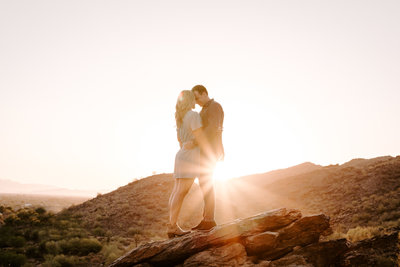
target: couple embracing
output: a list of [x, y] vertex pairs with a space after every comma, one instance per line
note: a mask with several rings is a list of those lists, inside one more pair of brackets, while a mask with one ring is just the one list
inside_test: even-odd
[[[169, 237], [181, 236], [190, 232], [182, 230], [178, 225], [177, 221], [182, 204], [185, 197], [189, 191], [196, 177], [198, 178], [199, 184], [203, 195], [204, 205], [203, 220], [191, 230], [209, 230], [216, 226], [214, 215], [215, 209], [215, 197], [213, 181], [212, 177], [214, 169], [218, 160], [222, 160], [224, 156], [224, 149], [222, 143], [222, 136], [224, 113], [220, 104], [209, 98], [207, 90], [203, 85], [196, 85], [190, 90], [185, 90], [180, 93], [176, 105], [175, 117], [177, 129], [177, 136], [180, 146], [180, 150], [176, 153], [174, 173], [175, 183], [169, 200], [170, 218], [167, 232]], [[196, 103], [202, 107], [200, 114], [193, 110]]]

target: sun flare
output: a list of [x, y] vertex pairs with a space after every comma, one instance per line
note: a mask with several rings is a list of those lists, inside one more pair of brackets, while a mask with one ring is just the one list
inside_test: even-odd
[[229, 180], [230, 179], [238, 176], [237, 172], [235, 170], [234, 166], [224, 161], [222, 162], [218, 162], [215, 168], [213, 176], [214, 181], [219, 182], [224, 182]]

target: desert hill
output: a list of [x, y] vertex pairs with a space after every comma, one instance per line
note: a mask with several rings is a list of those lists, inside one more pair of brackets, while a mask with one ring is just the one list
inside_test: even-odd
[[343, 227], [347, 229], [359, 226], [371, 226], [398, 227], [400, 223], [400, 156], [395, 158], [389, 157], [382, 157], [369, 160], [354, 160], [340, 166], [330, 166], [309, 173], [287, 178], [269, 185], [267, 190], [278, 193], [282, 196], [286, 196], [286, 201], [289, 206], [295, 206], [300, 209], [309, 213], [321, 212], [322, 210], [332, 218], [332, 223]]
[[[334, 230], [345, 231], [360, 226], [391, 228], [400, 227], [400, 156], [394, 157], [389, 156], [372, 159], [356, 159], [342, 165], [332, 165], [324, 167], [307, 163], [290, 168], [272, 172], [237, 178], [223, 183], [216, 183], [217, 199], [216, 221], [221, 224], [228, 222], [233, 219], [247, 217], [263, 211], [283, 207], [299, 209], [305, 214], [324, 213], [331, 217], [331, 223]], [[161, 174], [135, 181], [110, 193], [101, 195], [82, 204], [70, 208], [64, 212], [80, 215], [87, 227], [100, 229], [111, 232], [113, 235], [128, 236], [139, 233], [144, 241], [162, 239], [166, 238], [166, 225], [168, 218], [168, 199], [173, 186], [173, 179], [171, 174]], [[202, 211], [201, 192], [196, 184], [191, 190], [185, 201], [179, 223], [185, 228], [190, 228], [200, 220]]]
[[[125, 236], [130, 235], [129, 233], [140, 231], [143, 235], [153, 239], [164, 238], [165, 234], [165, 228], [168, 218], [168, 200], [173, 187], [174, 181], [172, 174], [159, 174], [135, 181], [121, 187], [114, 191], [107, 194], [101, 195], [82, 204], [70, 208], [65, 212], [77, 214], [83, 218], [84, 222], [88, 227], [101, 228], [114, 234]], [[237, 180], [245, 180], [255, 184], [259, 183], [266, 184], [293, 175], [300, 174], [323, 167], [310, 163], [305, 163], [285, 169], [272, 171], [265, 173], [241, 177]], [[218, 222], [225, 222], [234, 218], [240, 215], [245, 216], [265, 209], [265, 203], [262, 205], [252, 205], [255, 207], [250, 208], [237, 204], [239, 196], [233, 200], [225, 200], [224, 197], [218, 197], [217, 218]], [[189, 228], [201, 220], [201, 192], [197, 184], [194, 184], [183, 206], [183, 215], [180, 219], [180, 223]], [[235, 182], [229, 181], [225, 183], [216, 184], [216, 190], [223, 191], [221, 196], [234, 192]], [[256, 198], [251, 197], [248, 201], [257, 202]], [[252, 193], [248, 189], [244, 197]], [[232, 213], [231, 211], [231, 201], [234, 201]], [[232, 186], [233, 190], [224, 190]], [[239, 211], [240, 207], [244, 212]]]
[[264, 173], [256, 174], [240, 177], [238, 178], [241, 179], [246, 180], [247, 183], [255, 184], [258, 186], [264, 186], [271, 183], [290, 176], [299, 175], [303, 173], [306, 173], [323, 168], [323, 166], [314, 164], [310, 162], [306, 162], [301, 164], [293, 166], [288, 168], [276, 170]]

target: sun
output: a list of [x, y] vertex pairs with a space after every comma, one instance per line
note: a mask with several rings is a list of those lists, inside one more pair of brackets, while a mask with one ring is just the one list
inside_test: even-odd
[[228, 180], [239, 176], [236, 169], [234, 165], [230, 164], [228, 163], [230, 162], [222, 161], [220, 162], [218, 162], [216, 166], [214, 171], [213, 176], [214, 181], [219, 182], [223, 182], [228, 181]]

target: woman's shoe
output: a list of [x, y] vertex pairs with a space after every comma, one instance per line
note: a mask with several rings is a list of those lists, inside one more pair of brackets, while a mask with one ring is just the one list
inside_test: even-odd
[[168, 227], [167, 234], [169, 238], [172, 238], [185, 235], [191, 232], [189, 231], [185, 231], [181, 229], [178, 225], [172, 226], [168, 225]]

